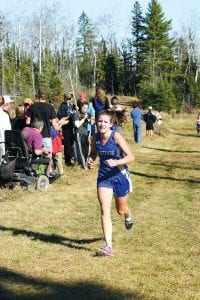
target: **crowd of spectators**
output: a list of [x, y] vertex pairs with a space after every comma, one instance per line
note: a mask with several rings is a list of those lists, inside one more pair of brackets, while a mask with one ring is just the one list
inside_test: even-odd
[[[103, 110], [112, 110], [116, 115], [116, 121], [112, 128], [120, 131], [123, 122], [126, 118], [121, 117], [120, 113], [124, 111], [119, 104], [119, 100], [116, 96], [112, 96], [110, 104], [103, 88], [97, 88], [95, 97], [90, 97], [84, 92], [80, 93], [77, 102], [72, 92], [65, 93], [62, 101], [56, 109], [52, 103], [48, 101], [45, 91], [41, 90], [38, 91], [35, 101], [29, 98], [25, 98], [22, 104], [16, 105], [10, 96], [1, 97], [0, 102], [0, 162], [5, 154], [4, 135], [5, 130], [15, 129], [20, 131], [24, 140], [28, 147], [29, 151], [36, 155], [44, 155], [50, 157], [50, 162], [47, 171], [47, 176], [51, 177], [55, 174], [64, 175], [64, 164], [67, 166], [79, 165], [86, 170], [87, 166], [87, 160], [90, 147], [91, 137], [96, 131], [96, 122], [99, 112]], [[13, 119], [9, 117], [9, 108], [13, 102], [15, 114]]]

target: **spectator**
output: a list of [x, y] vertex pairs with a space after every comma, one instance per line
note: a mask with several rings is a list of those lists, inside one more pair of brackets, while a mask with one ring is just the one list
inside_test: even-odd
[[113, 125], [112, 129], [117, 131], [120, 132], [122, 131], [122, 125], [124, 121], [125, 114], [125, 110], [120, 106], [118, 97], [117, 96], [113, 96], [111, 99], [110, 111], [111, 110], [113, 112], [114, 116], [113, 121]]
[[197, 133], [200, 133], [200, 113], [199, 113], [197, 118], [196, 125]]
[[48, 155], [49, 153], [49, 149], [45, 147], [43, 147], [43, 141], [41, 133], [44, 125], [44, 123], [43, 121], [36, 118], [34, 119], [33, 119], [30, 125], [30, 127], [25, 127], [21, 132], [21, 134], [27, 145], [30, 152], [31, 152], [35, 155], [34, 156], [44, 155]]
[[11, 130], [11, 125], [10, 118], [8, 112], [10, 108], [11, 103], [12, 103], [15, 101], [11, 99], [10, 96], [6, 95], [2, 97], [0, 97], [0, 164], [1, 164], [3, 156], [5, 155], [5, 135], [4, 137], [5, 130]]
[[77, 105], [80, 112], [81, 104], [81, 103], [87, 101], [87, 94], [83, 92], [82, 91], [79, 95], [79, 99], [77, 101]]
[[75, 131], [75, 145], [77, 156], [78, 163], [84, 168], [86, 168], [86, 163], [88, 155], [89, 144], [88, 133], [88, 127], [89, 117], [87, 112], [88, 110], [88, 102], [82, 102], [80, 110], [73, 115]]
[[26, 124], [25, 111], [24, 105], [19, 105], [15, 107], [15, 115], [16, 115], [14, 119], [12, 119], [12, 129], [16, 130], [20, 130], [21, 131], [25, 126], [26, 128]]
[[65, 164], [68, 166], [72, 165], [72, 159], [74, 156], [73, 149], [74, 141], [73, 122], [72, 116], [73, 114], [73, 109], [72, 102], [73, 94], [70, 92], [66, 93], [68, 94], [64, 94], [64, 98], [63, 101], [58, 108], [58, 110], [57, 115], [59, 119], [63, 119], [61, 118], [66, 117], [68, 121], [68, 123], [66, 125], [62, 126], [62, 133], [64, 137], [64, 156]]
[[40, 90], [38, 92], [38, 101], [31, 105], [27, 111], [27, 113], [26, 124], [29, 125], [36, 118], [43, 121], [44, 123], [43, 130], [42, 128], [43, 146], [46, 148], [48, 148], [49, 152], [50, 161], [49, 166], [47, 171], [47, 175], [51, 177], [52, 175], [51, 161], [52, 153], [51, 131], [51, 124], [55, 129], [59, 130], [59, 127], [57, 123], [56, 116], [57, 118], [56, 113], [54, 108], [51, 104], [47, 103], [46, 102], [46, 94], [44, 91]]
[[113, 96], [111, 99], [111, 103], [110, 107], [112, 111], [122, 111], [123, 110], [119, 103], [119, 100], [117, 96]]
[[161, 111], [158, 111], [157, 115], [156, 113], [157, 123], [159, 127], [162, 125], [162, 118]]
[[60, 131], [56, 130], [52, 127], [51, 128], [52, 148], [52, 154], [53, 166], [54, 168], [60, 176], [64, 175], [63, 164], [63, 159], [62, 154], [63, 148], [62, 141], [64, 138]]
[[33, 100], [30, 98], [25, 98], [23, 101], [24, 109], [24, 113], [25, 119], [27, 117], [26, 114], [26, 113], [29, 108], [33, 103]]
[[88, 133], [89, 139], [95, 132], [95, 111], [92, 104], [92, 99], [93, 99], [92, 97], [89, 101], [88, 109], [87, 112], [89, 117], [88, 122]]
[[93, 102], [92, 102], [95, 112], [95, 117], [96, 121], [97, 121], [99, 113], [101, 112], [99, 111], [105, 110], [110, 108], [109, 102], [107, 97], [106, 97], [104, 89], [100, 87], [99, 86], [96, 90], [96, 94], [94, 98], [93, 97]]
[[143, 116], [143, 119], [146, 123], [146, 136], [150, 136], [152, 139], [154, 127], [154, 123], [156, 122], [156, 117], [152, 112], [152, 106], [149, 106], [148, 109], [147, 114], [146, 112]]
[[130, 114], [131, 117], [133, 121], [133, 126], [134, 140], [138, 145], [141, 141], [142, 137], [142, 111], [140, 110], [138, 102], [134, 101], [133, 104], [133, 109]]

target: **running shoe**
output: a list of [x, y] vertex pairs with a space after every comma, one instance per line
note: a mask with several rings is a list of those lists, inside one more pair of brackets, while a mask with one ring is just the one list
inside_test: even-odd
[[114, 254], [111, 247], [110, 247], [106, 245], [102, 246], [100, 249], [99, 247], [99, 251], [101, 255], [110, 256], [114, 256]]
[[129, 216], [129, 218], [125, 218], [125, 228], [128, 230], [130, 230], [132, 227], [134, 223], [133, 218], [132, 220]]

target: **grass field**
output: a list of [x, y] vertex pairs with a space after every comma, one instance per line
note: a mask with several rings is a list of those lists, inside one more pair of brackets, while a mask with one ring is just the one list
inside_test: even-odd
[[164, 114], [164, 125], [159, 136], [157, 129], [152, 139], [147, 138], [144, 131], [142, 143], [137, 146], [133, 141], [131, 123], [125, 125], [124, 134], [136, 157], [136, 162], [130, 165], [134, 190], [129, 197], [129, 204], [132, 210], [135, 221], [134, 228], [129, 232], [125, 231], [123, 219], [117, 215], [114, 206], [112, 211], [113, 227], [113, 245], [116, 257], [95, 257], [95, 251], [103, 244], [100, 220], [100, 211], [96, 196], [96, 178], [97, 168], [91, 171], [83, 170], [78, 167], [65, 169], [66, 175], [51, 185], [47, 192], [19, 190], [0, 190], [0, 299], [126, 299], [200, 299], [200, 162], [200, 139], [195, 130], [195, 122], [196, 116], [184, 114], [173, 117]]

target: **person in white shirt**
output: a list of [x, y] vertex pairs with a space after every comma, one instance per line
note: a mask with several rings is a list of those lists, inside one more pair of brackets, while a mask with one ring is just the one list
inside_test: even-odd
[[11, 125], [10, 118], [8, 112], [10, 108], [10, 104], [15, 101], [11, 99], [10, 96], [6, 95], [5, 95], [1, 97], [0, 98], [0, 164], [1, 164], [3, 156], [5, 155], [5, 139], [4, 134], [5, 130], [11, 130]]

